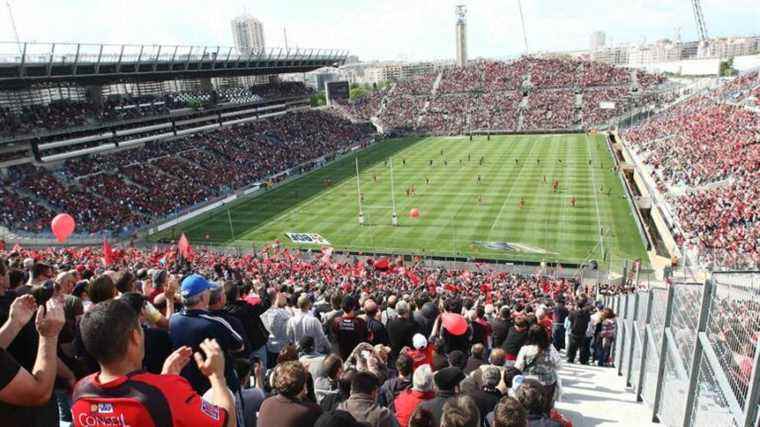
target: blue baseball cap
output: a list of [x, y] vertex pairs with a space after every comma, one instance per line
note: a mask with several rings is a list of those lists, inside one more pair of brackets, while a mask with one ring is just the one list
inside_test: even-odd
[[214, 288], [214, 285], [210, 282], [204, 277], [200, 275], [196, 274], [192, 274], [184, 279], [181, 284], [181, 296], [185, 298], [192, 297], [201, 293], [207, 290]]

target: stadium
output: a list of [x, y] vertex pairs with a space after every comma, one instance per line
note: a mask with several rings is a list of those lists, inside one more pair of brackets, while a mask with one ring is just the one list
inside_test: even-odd
[[[455, 7], [456, 61], [405, 66], [406, 74], [363, 86], [346, 77], [320, 81], [318, 75], [352, 70], [352, 51], [328, 48], [265, 48], [257, 42], [262, 23], [247, 15], [232, 21], [236, 47], [17, 42], [0, 43], [0, 255], [2, 326], [0, 340], [0, 421], [5, 425], [182, 425], [177, 406], [202, 425], [286, 426], [345, 425], [421, 426], [650, 425], [757, 425], [760, 405], [758, 287], [760, 254], [760, 38], [754, 37], [756, 53], [737, 59], [702, 59], [663, 68], [615, 64], [591, 54], [530, 52], [524, 25], [525, 53], [508, 59], [467, 58], [467, 8]], [[699, 0], [692, 1], [703, 50], [720, 42], [708, 39]], [[715, 65], [715, 73], [686, 75], [697, 62]], [[109, 390], [105, 377], [126, 382]]]

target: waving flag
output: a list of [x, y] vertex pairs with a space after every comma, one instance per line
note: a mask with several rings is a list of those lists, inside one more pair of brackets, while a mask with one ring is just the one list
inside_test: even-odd
[[325, 264], [329, 264], [330, 262], [330, 258], [333, 252], [333, 248], [331, 247], [322, 247], [321, 251], [323, 255], [321, 259], [321, 263]]
[[103, 245], [102, 249], [103, 253], [103, 262], [105, 266], [108, 266], [114, 263], [115, 259], [111, 245], [110, 245], [106, 239], [103, 240]]
[[411, 281], [413, 285], [418, 286], [422, 281], [420, 277], [412, 271], [407, 269], [406, 273], [406, 277]]
[[182, 256], [187, 259], [191, 260], [194, 254], [193, 253], [192, 247], [189, 242], [189, 241], [183, 232], [178, 242], [178, 248]]

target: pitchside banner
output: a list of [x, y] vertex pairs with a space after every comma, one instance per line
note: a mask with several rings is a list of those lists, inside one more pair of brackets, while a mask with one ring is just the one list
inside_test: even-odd
[[321, 235], [313, 233], [292, 233], [288, 232], [290, 233], [285, 233], [288, 238], [294, 243], [303, 244], [328, 245], [331, 243], [321, 236]]

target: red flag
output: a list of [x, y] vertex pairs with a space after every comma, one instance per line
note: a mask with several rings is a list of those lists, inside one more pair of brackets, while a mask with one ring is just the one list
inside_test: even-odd
[[361, 260], [357, 260], [357, 261], [354, 267], [353, 272], [354, 277], [361, 277], [363, 274], [365, 270], [365, 266], [363, 262]]
[[333, 252], [333, 248], [331, 247], [325, 247], [321, 249], [321, 251], [323, 255], [320, 261], [324, 264], [329, 264], [330, 262], [330, 258]]
[[374, 262], [374, 268], [379, 271], [385, 271], [389, 269], [390, 265], [387, 257], [383, 257]]
[[108, 266], [114, 263], [115, 259], [111, 245], [110, 245], [106, 239], [104, 239], [103, 242], [103, 249], [102, 247], [103, 255], [103, 262], [105, 266]]
[[180, 253], [184, 258], [188, 259], [192, 259], [193, 253], [192, 248], [189, 241], [183, 232], [178, 242], [178, 246]]
[[421, 278], [411, 270], [406, 271], [406, 277], [411, 281], [413, 285], [418, 286], [421, 282]]

